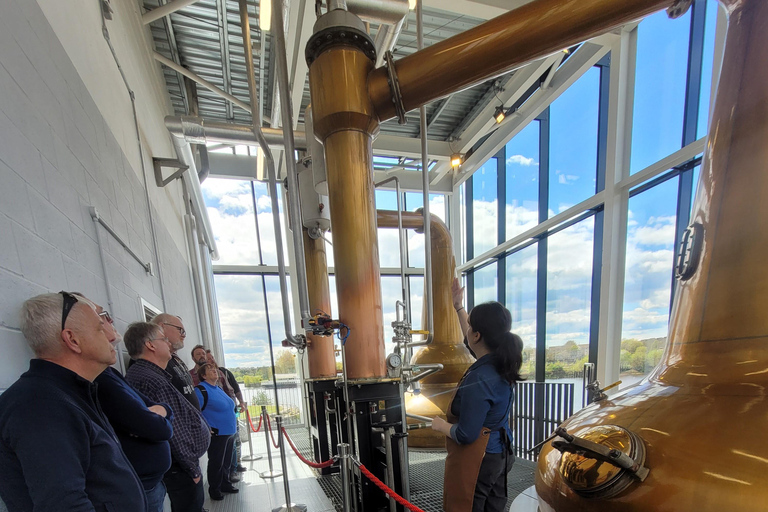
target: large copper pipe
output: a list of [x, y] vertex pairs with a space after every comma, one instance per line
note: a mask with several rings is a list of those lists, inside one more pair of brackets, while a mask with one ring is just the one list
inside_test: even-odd
[[[314, 239], [308, 235], [308, 230], [303, 228], [305, 258], [310, 309], [311, 314], [320, 311], [332, 315], [327, 267], [325, 243], [322, 238]], [[320, 336], [308, 333], [308, 346], [307, 350], [310, 379], [336, 378], [336, 367], [333, 336]]]
[[540, 454], [536, 486], [542, 511], [679, 511], [764, 510], [768, 495], [765, 479], [768, 445], [762, 440], [768, 411], [768, 321], [768, 273], [765, 269], [765, 254], [768, 244], [768, 105], [768, 3], [763, 0], [734, 0], [725, 2], [730, 12], [724, 62], [691, 222], [700, 226], [704, 244], [695, 274], [677, 286], [670, 324], [667, 353], [649, 379], [613, 398], [587, 408], [563, 424], [569, 431], [578, 435], [590, 426], [610, 424], [626, 427], [642, 437], [647, 450], [649, 477], [611, 500], [587, 499], [578, 496], [564, 481], [560, 454], [547, 444]]
[[[395, 66], [403, 103], [406, 112], [511, 70], [527, 62], [564, 49], [606, 32], [610, 29], [670, 6], [674, 0], [534, 0], [534, 1], [476, 27], [396, 61]], [[371, 71], [367, 88], [381, 123], [396, 116], [396, 112], [385, 66]]]
[[382, 378], [386, 375], [379, 261], [372, 175], [372, 138], [379, 130], [373, 111], [373, 107], [365, 91], [365, 81], [374, 64], [363, 52], [350, 46], [342, 45], [329, 49], [318, 56], [310, 66], [309, 75], [315, 134], [324, 142], [330, 207], [334, 238], [333, 246], [340, 320], [352, 329], [345, 346], [348, 379]]
[[[424, 378], [421, 382], [421, 393], [407, 398], [405, 407], [409, 413], [430, 417], [439, 416], [445, 417], [453, 391], [464, 373], [474, 360], [463, 344], [464, 337], [452, 302], [451, 289], [456, 267], [451, 234], [444, 222], [433, 214], [431, 218], [431, 234], [433, 294], [434, 335], [432, 344], [422, 348], [414, 354], [411, 363], [418, 364], [440, 363], [444, 366], [443, 370]], [[420, 429], [409, 433], [409, 446], [428, 448], [443, 448], [445, 443], [444, 435], [430, 429]], [[423, 214], [415, 212], [402, 212], [403, 228], [423, 231]], [[378, 226], [381, 228], [398, 228], [396, 211], [377, 210]], [[426, 318], [426, 302], [422, 316], [422, 326]]]

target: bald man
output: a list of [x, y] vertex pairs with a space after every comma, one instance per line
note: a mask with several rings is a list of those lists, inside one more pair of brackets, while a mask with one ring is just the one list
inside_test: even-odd
[[109, 366], [115, 363], [114, 332], [87, 299], [65, 292], [35, 296], [23, 304], [21, 314], [21, 330], [36, 357], [30, 361], [30, 368], [0, 398], [0, 496], [10, 511], [56, 510], [79, 511], [109, 510], [123, 512], [145, 512], [147, 506], [142, 484], [122, 449], [110, 424], [102, 413], [93, 381]]

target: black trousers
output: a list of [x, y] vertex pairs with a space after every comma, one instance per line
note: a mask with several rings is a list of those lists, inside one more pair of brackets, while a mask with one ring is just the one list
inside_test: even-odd
[[202, 512], [204, 501], [204, 495], [202, 479], [196, 484], [191, 476], [174, 463], [164, 476], [164, 481], [171, 504], [171, 508], [172, 512]]
[[222, 487], [227, 487], [231, 486], [229, 469], [231, 464], [234, 439], [234, 435], [212, 435], [210, 444], [208, 450], [208, 457], [207, 474], [209, 486], [209, 494], [213, 496], [221, 494]]
[[507, 501], [507, 474], [511, 469], [514, 462], [514, 454], [506, 452], [496, 454], [486, 453], [482, 461], [474, 493], [472, 512], [502, 512], [506, 509]]

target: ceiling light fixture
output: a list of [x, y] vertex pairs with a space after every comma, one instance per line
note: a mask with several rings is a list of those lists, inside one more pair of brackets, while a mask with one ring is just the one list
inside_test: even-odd
[[409, 10], [414, 10], [416, 6], [416, 0], [408, 0], [409, 8]]
[[506, 117], [505, 108], [503, 104], [498, 106], [497, 106], [494, 112], [494, 119], [497, 124], [501, 123], [505, 118]]
[[262, 31], [270, 31], [271, 25], [271, 13], [272, 9], [271, 0], [260, 0], [259, 5], [259, 26]]
[[455, 153], [451, 155], [450, 162], [452, 168], [456, 169], [461, 166], [462, 162], [463, 164], [463, 159], [461, 154], [459, 153]]

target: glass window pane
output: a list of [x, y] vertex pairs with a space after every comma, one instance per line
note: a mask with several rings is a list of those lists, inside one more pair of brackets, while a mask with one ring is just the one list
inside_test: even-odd
[[263, 298], [261, 276], [223, 275], [215, 275], [214, 279], [223, 343], [223, 349], [228, 367], [270, 367], [268, 347], [267, 326]]
[[385, 353], [388, 354], [394, 351], [394, 345], [391, 341], [394, 334], [391, 324], [396, 320], [396, 300], [402, 300], [401, 281], [400, 276], [382, 276], [381, 282], [382, 305], [384, 329]]
[[[407, 230], [408, 262], [408, 267], [420, 268], [424, 268], [424, 235], [413, 230]], [[445, 196], [442, 194], [430, 194], [430, 213], [435, 215], [445, 222], [446, 218]], [[405, 203], [404, 210], [412, 212], [417, 210], [423, 207], [423, 193], [406, 192], [405, 195]]]
[[539, 132], [540, 126], [538, 121], [533, 121], [517, 134], [506, 146], [506, 160], [505, 164], [506, 174], [506, 241], [519, 234], [535, 226], [538, 222], [539, 156]]
[[[399, 237], [397, 229], [385, 228], [378, 228], [378, 244], [380, 267], [400, 267]], [[396, 192], [387, 190], [376, 190], [375, 194], [376, 206], [377, 209], [397, 211], [397, 196]]]
[[691, 205], [691, 213], [692, 213], [698, 187], [699, 183], [700, 175], [700, 170], [701, 166], [699, 165], [694, 168], [693, 173]]
[[[254, 218], [253, 203], [251, 194], [250, 181], [215, 178], [208, 178], [201, 185], [204, 199], [216, 242], [221, 258], [215, 263], [223, 265], [259, 265], [258, 249]], [[268, 199], [264, 202], [257, 194], [257, 206], [260, 216], [264, 214], [268, 217], [271, 209]], [[262, 232], [262, 238], [266, 235]]]
[[697, 139], [707, 135], [712, 88], [712, 81], [716, 27], [718, 14], [719, 4], [718, 0], [707, 0], [706, 5], [704, 46], [699, 105], [697, 133]]
[[411, 322], [413, 330], [418, 330], [422, 329], [423, 323], [423, 306], [424, 284], [424, 280], [423, 276], [409, 276], [410, 290]]
[[637, 51], [633, 116], [632, 147], [630, 165], [631, 173], [637, 172], [681, 148], [682, 140], [683, 117], [687, 72], [690, 23], [690, 11], [680, 18], [670, 20], [665, 11], [661, 11], [643, 20], [638, 27]]
[[485, 302], [498, 300], [497, 283], [498, 278], [497, 267], [497, 263], [495, 262], [479, 270], [474, 273], [474, 304], [476, 305]]
[[458, 206], [460, 210], [460, 225], [461, 241], [460, 245], [461, 249], [461, 253], [459, 259], [461, 263], [465, 263], [467, 260], [467, 228], [466, 188], [466, 182], [459, 187], [459, 200], [457, 206], [454, 202], [454, 207]]
[[546, 329], [546, 367], [545, 380], [550, 381], [575, 383], [575, 394], [574, 405], [581, 403], [580, 389], [583, 366], [588, 359], [590, 325], [593, 254], [594, 218], [590, 217], [548, 238]]
[[549, 218], [557, 214], [595, 194], [596, 186], [598, 128], [600, 83], [600, 68], [592, 67], [559, 97], [550, 107], [550, 135]]
[[639, 381], [648, 374], [659, 360], [666, 344], [669, 315], [677, 203], [678, 179], [672, 179], [629, 199], [628, 227], [620, 368], [622, 388]]
[[527, 379], [535, 379], [536, 318], [537, 292], [537, 285], [538, 245], [534, 245], [506, 257], [506, 306], [510, 311], [512, 318], [512, 331], [520, 336], [524, 342], [523, 363], [521, 373]]
[[473, 185], [473, 238], [474, 258], [498, 245], [498, 232], [497, 225], [498, 221], [497, 198], [497, 158], [491, 158], [479, 169], [472, 175]]

